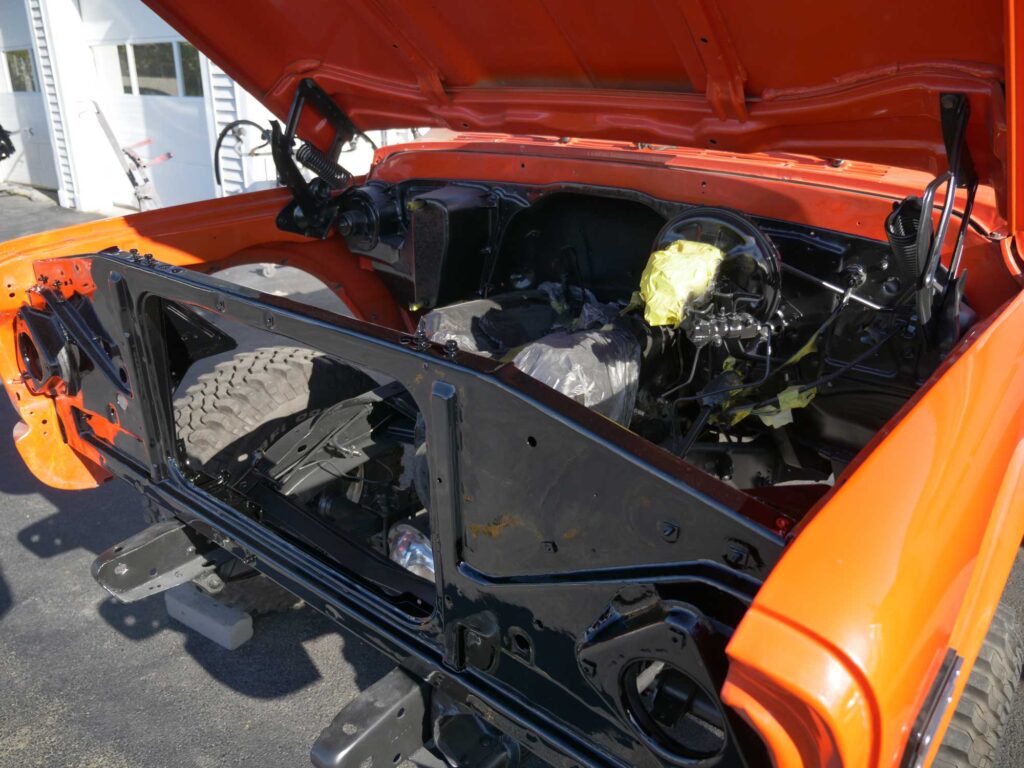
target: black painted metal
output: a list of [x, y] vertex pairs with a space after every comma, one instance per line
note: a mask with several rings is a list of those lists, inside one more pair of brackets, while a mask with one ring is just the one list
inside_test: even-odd
[[520, 763], [521, 747], [497, 731], [482, 718], [445, 703], [445, 697], [435, 695], [432, 708], [434, 748], [447, 758], [445, 764], [478, 768], [516, 768]]
[[[298, 84], [284, 131], [276, 120], [271, 122], [271, 150], [280, 182], [292, 191], [294, 199], [278, 216], [277, 224], [283, 230], [323, 239], [329, 233], [338, 215], [338, 208], [331, 200], [330, 191], [347, 183], [351, 175], [335, 163], [341, 147], [357, 133], [357, 129], [348, 117], [312, 78], [303, 78]], [[328, 154], [324, 154], [315, 146], [305, 145], [305, 151], [294, 156], [292, 151], [298, 124], [308, 103], [333, 126], [336, 133]], [[307, 167], [315, 168], [321, 176], [308, 184], [296, 164], [295, 157], [305, 158]]]
[[639, 666], [649, 662], [663, 664], [683, 674], [689, 683], [713, 701], [724, 683], [727, 670], [724, 652], [727, 636], [691, 604], [665, 599], [654, 589], [630, 587], [617, 594], [599, 620], [585, 632], [580, 648], [579, 659], [581, 672], [623, 720], [637, 722], [646, 736], [645, 743], [665, 764], [702, 768], [721, 765], [766, 766], [770, 761], [762, 746], [735, 713], [722, 711], [721, 705], [711, 705], [712, 715], [704, 713], [702, 719], [724, 730], [721, 745], [709, 750], [688, 748], [673, 741], [670, 731], [641, 707], [637, 681]]
[[414, 428], [415, 415], [401, 423], [403, 388], [395, 382], [343, 401], [297, 425], [267, 448], [254, 469], [259, 470], [265, 465], [267, 475], [284, 495], [294, 497], [314, 492], [329, 480], [345, 477], [383, 449], [394, 446], [399, 441], [381, 440], [381, 434], [386, 428], [407, 437], [410, 444]]
[[[426, 344], [392, 331], [157, 263], [141, 263], [118, 253], [91, 256], [95, 314], [110, 337], [124, 340], [115, 362], [127, 369], [129, 394], [118, 420], [131, 434], [110, 445], [89, 432], [87, 419], [73, 425], [104, 454], [108, 468], [196, 529], [216, 531], [219, 543], [339, 621], [410, 671], [555, 765], [661, 766], [666, 758], [590, 682], [578, 664], [579, 642], [624, 588], [640, 588], [694, 607], [726, 640], [783, 549], [774, 511], [506, 365]], [[224, 493], [183, 466], [173, 428], [163, 309], [167, 301], [200, 307], [319, 350], [348, 363], [383, 373], [403, 384], [425, 420], [432, 479], [430, 515], [438, 583], [420, 598], [434, 605], [430, 617], [410, 608], [409, 589], [395, 588], [394, 573], [380, 572], [368, 580], [364, 561], [333, 557], [315, 542], [318, 531], [295, 537], [262, 522], [244, 488]], [[116, 393], [108, 377], [91, 372], [82, 375], [82, 387], [98, 402]], [[738, 541], [750, 554], [739, 567], [733, 554]], [[259, 510], [277, 509], [266, 486]], [[720, 646], [702, 664], [725, 664]], [[751, 745], [739, 739], [735, 745], [744, 755]]]

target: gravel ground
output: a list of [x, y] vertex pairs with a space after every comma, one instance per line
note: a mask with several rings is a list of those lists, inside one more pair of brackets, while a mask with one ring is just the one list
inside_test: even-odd
[[[374, 651], [309, 609], [256, 618], [254, 639], [231, 653], [169, 620], [159, 598], [127, 606], [108, 599], [88, 574], [96, 554], [143, 527], [138, 496], [128, 485], [113, 482], [93, 491], [66, 493], [44, 487], [25, 469], [8, 436], [16, 418], [5, 397], [0, 400], [0, 538], [0, 768], [162, 766], [273, 767], [308, 765], [308, 749], [320, 731], [344, 704], [388, 672], [392, 665]], [[29, 232], [69, 225], [91, 217], [17, 197], [0, 196], [0, 241]], [[332, 299], [282, 270], [269, 278], [249, 269], [231, 273], [233, 279], [256, 286], [269, 279], [275, 290], [316, 303]], [[996, 768], [1024, 766], [1024, 697], [1018, 699]], [[1006, 594], [1024, 616], [1024, 558], [1019, 557]]]

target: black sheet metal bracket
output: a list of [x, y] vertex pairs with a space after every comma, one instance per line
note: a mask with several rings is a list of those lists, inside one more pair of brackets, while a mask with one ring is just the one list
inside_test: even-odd
[[723, 649], [728, 639], [694, 606], [682, 602], [661, 600], [654, 588], [637, 585], [620, 592], [578, 644], [577, 653], [581, 672], [588, 681], [634, 729], [643, 742], [664, 764], [699, 768], [726, 765], [749, 768], [768, 764], [763, 745], [737, 714], [727, 708], [720, 709], [715, 718], [723, 732], [722, 750], [713, 755], [687, 749], [681, 742], [666, 743], [662, 728], [638, 704], [638, 665], [650, 662], [662, 663], [685, 674], [692, 684], [707, 692], [720, 691], [728, 671]]
[[[140, 488], [155, 505], [196, 529], [212, 529], [215, 544], [274, 579], [428, 682], [555, 766], [656, 765], [654, 753], [575, 668], [575, 640], [625, 584], [648, 584], [709, 619], [694, 625], [693, 643], [708, 638], [705, 669], [725, 661], [720, 641], [782, 550], [783, 542], [756, 501], [735, 496], [629, 433], [513, 369], [495, 368], [468, 355], [446, 356], [440, 345], [409, 346], [398, 332], [234, 286], [212, 277], [158, 262], [137, 261], [119, 252], [89, 256], [96, 292], [90, 299], [108, 336], [119, 341], [128, 378], [137, 394], [119, 415], [126, 434], [113, 442], [79, 426], [81, 438], [101, 453], [106, 468]], [[378, 371], [402, 383], [424, 418], [431, 480], [431, 524], [438, 577], [436, 586], [399, 570], [394, 563], [362, 549], [359, 561], [346, 541], [329, 538], [265, 481], [233, 490], [184, 466], [170, 417], [173, 379], [165, 359], [165, 304], [209, 308], [248, 327], [273, 327], [276, 334], [352, 365]], [[551, 485], [544, 505], [563, 514], [559, 526], [575, 529], [573, 542], [553, 552], [540, 546], [553, 536], [532, 534], [546, 519], [528, 486], [555, 473], [563, 482]], [[751, 542], [762, 556], [754, 571], [744, 574], [707, 559], [732, 538]], [[607, 531], [635, 495], [648, 496], [653, 507], [634, 510], [644, 528], [631, 537], [609, 537]], [[519, 514], [532, 523], [502, 530], [500, 541], [474, 533], [504, 512]], [[93, 370], [83, 377], [83, 393], [107, 402], [114, 389], [107, 377]], [[671, 508], [680, 528], [694, 533], [666, 542], [655, 523], [663, 518], [657, 507]], [[582, 702], [571, 725], [550, 715]], [[490, 479], [512, 472], [522, 481], [498, 489]], [[529, 654], [504, 644], [518, 636], [530, 642]]]
[[[271, 150], [280, 183], [290, 189], [294, 198], [278, 215], [276, 223], [281, 230], [324, 240], [330, 232], [338, 216], [339, 208], [333, 201], [331, 191], [347, 183], [351, 176], [336, 163], [341, 147], [359, 132], [350, 119], [312, 78], [303, 78], [298, 84], [284, 131], [276, 120], [271, 121]], [[319, 177], [307, 182], [296, 162], [296, 155], [293, 151], [298, 125], [307, 102], [335, 128], [335, 136], [327, 155], [309, 143], [301, 149], [304, 164], [317, 172]]]

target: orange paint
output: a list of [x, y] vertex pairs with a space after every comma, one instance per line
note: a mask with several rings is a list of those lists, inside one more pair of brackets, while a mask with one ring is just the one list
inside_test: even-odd
[[[273, 190], [240, 197], [228, 198], [91, 223], [22, 238], [0, 245], [0, 283], [6, 291], [0, 295], [0, 375], [25, 427], [21, 427], [15, 443], [20, 454], [41, 483], [68, 490], [90, 488], [110, 477], [97, 450], [80, 438], [73, 427], [72, 408], [85, 412], [79, 397], [35, 395], [24, 383], [16, 349], [15, 314], [25, 301], [41, 307], [41, 300], [30, 291], [40, 276], [46, 276], [50, 288], [60, 279], [65, 297], [76, 290], [88, 295], [93, 289], [86, 261], [53, 258], [92, 252], [115, 246], [152, 254], [164, 263], [212, 272], [236, 265], [265, 261], [288, 264], [309, 272], [329, 286], [357, 316], [388, 326], [408, 330], [411, 320], [390, 296], [377, 274], [364, 268], [339, 236], [320, 242], [282, 233], [275, 225], [275, 216], [288, 200], [287, 191]], [[91, 428], [103, 439], [110, 439], [121, 429], [104, 414], [86, 413]], [[59, 439], [58, 418], [64, 424], [67, 441]]]
[[[302, 13], [284, 13], [280, 3], [253, 3], [246, 0], [147, 0], [147, 4], [283, 120], [300, 78], [313, 78], [362, 130], [440, 125], [451, 129], [685, 145], [749, 153], [771, 150], [868, 161], [935, 172], [945, 166], [938, 107], [941, 92], [966, 93], [976, 116], [967, 139], [982, 178], [1000, 192], [1005, 189], [1007, 124], [1001, 80], [1004, 66], [1004, 14], [1001, 0], [932, 0], [925, 4], [885, 0], [811, 4], [799, 0], [753, 3], [736, 0], [633, 0], [626, 6], [616, 0], [447, 0], [441, 4], [396, 0], [305, 0]], [[299, 135], [326, 149], [334, 136], [328, 122], [308, 113], [299, 125]]]
[[[971, 331], [969, 342], [868, 446], [837, 487], [814, 509], [758, 595], [728, 648], [733, 667], [723, 699], [742, 711], [767, 738], [791, 717], [804, 722], [835, 721], [829, 729], [835, 739], [850, 735], [849, 746], [840, 748], [834, 762], [809, 760], [803, 765], [896, 765], [917, 712], [949, 646], [966, 659], [956, 691], [965, 684], [1024, 533], [1024, 448], [1024, 296], [1018, 296], [985, 327]], [[824, 696], [821, 676], [804, 674], [807, 669], [825, 670], [836, 664], [848, 672], [832, 698]], [[864, 726], [842, 725], [842, 711], [873, 712]], [[751, 697], [763, 703], [760, 711], [745, 705]], [[791, 642], [794, 632], [803, 636], [802, 648]], [[870, 744], [871, 756], [866, 762], [861, 746]]]

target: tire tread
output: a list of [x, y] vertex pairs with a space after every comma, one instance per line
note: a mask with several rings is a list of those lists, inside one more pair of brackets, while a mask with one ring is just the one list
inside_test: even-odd
[[934, 763], [935, 768], [992, 768], [1005, 727], [1010, 715], [1024, 663], [1024, 635], [1015, 610], [1004, 603], [1000, 603], [942, 742], [937, 751]]

